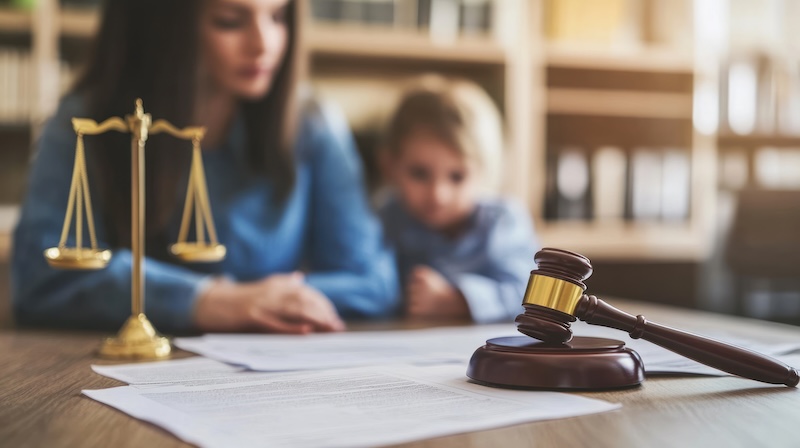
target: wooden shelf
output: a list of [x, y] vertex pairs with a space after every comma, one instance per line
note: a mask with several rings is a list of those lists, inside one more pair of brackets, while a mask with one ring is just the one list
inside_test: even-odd
[[4, 8], [0, 8], [0, 33], [6, 34], [11, 33], [30, 33], [32, 28], [32, 15], [30, 11]]
[[488, 38], [460, 38], [454, 42], [440, 43], [432, 40], [428, 34], [419, 32], [384, 28], [349, 25], [336, 25], [315, 23], [307, 29], [306, 43], [312, 55], [324, 55], [365, 58], [396, 59], [482, 64], [504, 64], [505, 54], [501, 47]]
[[576, 251], [592, 258], [607, 260], [649, 260], [670, 261], [703, 260], [709, 252], [708, 241], [697, 230], [685, 223], [641, 223], [617, 221], [606, 222], [563, 221], [555, 223], [546, 223], [539, 226], [537, 232], [543, 245]]
[[642, 92], [634, 91], [552, 88], [547, 90], [547, 111], [553, 113], [574, 114], [604, 116], [620, 116], [649, 118], [692, 119], [692, 94]]
[[59, 19], [59, 27], [62, 37], [88, 38], [92, 37], [98, 26], [99, 20], [99, 12], [94, 9], [65, 9], [61, 11]]
[[25, 133], [31, 131], [32, 121], [20, 121], [16, 122], [6, 121], [0, 121], [0, 133]]
[[692, 54], [659, 47], [644, 47], [637, 49], [624, 50], [600, 49], [588, 49], [584, 46], [577, 47], [569, 44], [555, 43], [546, 43], [544, 49], [544, 61], [546, 65], [553, 66], [574, 68], [616, 70], [625, 71], [645, 71], [690, 73], [694, 71], [694, 64]]
[[717, 139], [718, 145], [721, 149], [728, 147], [754, 148], [763, 147], [800, 147], [800, 136], [776, 135], [755, 134], [747, 135], [725, 134], [720, 134]]
[[[97, 27], [99, 18], [97, 10], [91, 9], [68, 9], [61, 11], [58, 22], [61, 36], [72, 37], [87, 38], [92, 36]], [[7, 9], [0, 9], [0, 33], [14, 33], [27, 34], [32, 32], [33, 15], [30, 11]]]
[[13, 230], [19, 216], [19, 206], [0, 206], [0, 263], [8, 260], [10, 256], [12, 236]]
[[6, 233], [0, 232], [0, 263], [5, 263], [10, 259], [11, 253], [11, 233], [9, 232]]

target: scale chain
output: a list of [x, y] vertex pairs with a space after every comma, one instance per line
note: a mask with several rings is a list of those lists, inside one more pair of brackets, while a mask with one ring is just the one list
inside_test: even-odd
[[75, 199], [78, 187], [79, 173], [80, 166], [77, 155], [78, 149], [82, 147], [83, 137], [79, 132], [76, 147], [76, 156], [74, 164], [72, 177], [66, 214], [63, 225], [60, 240], [58, 245], [59, 249], [65, 249], [69, 230], [71, 224], [73, 211], [75, 206]]
[[196, 186], [200, 200], [200, 206], [204, 215], [211, 245], [218, 245], [217, 237], [211, 213], [210, 202], [206, 188], [207, 182], [205, 177], [203, 164], [202, 162], [199, 142], [196, 138], [193, 142], [197, 171], [197, 182]]
[[90, 192], [85, 157], [85, 149], [81, 138], [79, 151], [80, 165], [80, 174], [82, 185], [83, 185], [82, 194], [85, 200], [85, 204], [87, 217], [87, 223], [89, 230], [90, 241], [92, 250], [97, 250], [97, 242], [94, 223]]

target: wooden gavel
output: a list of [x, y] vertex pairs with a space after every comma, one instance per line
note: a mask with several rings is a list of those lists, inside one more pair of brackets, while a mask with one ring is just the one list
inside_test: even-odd
[[524, 334], [547, 343], [557, 344], [566, 343], [572, 339], [571, 323], [579, 319], [590, 324], [613, 328], [627, 332], [634, 339], [643, 339], [703, 364], [734, 375], [767, 383], [796, 387], [800, 379], [797, 370], [779, 361], [759, 353], [648, 321], [641, 315], [635, 316], [616, 309], [594, 296], [584, 294], [587, 286], [582, 282], [592, 274], [591, 262], [584, 256], [564, 250], [545, 248], [534, 256], [539, 269], [532, 271], [523, 302], [525, 312], [517, 317], [518, 330]]

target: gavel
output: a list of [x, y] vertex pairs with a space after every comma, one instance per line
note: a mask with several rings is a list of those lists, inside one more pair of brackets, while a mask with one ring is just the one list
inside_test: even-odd
[[703, 364], [734, 375], [763, 382], [796, 387], [800, 379], [797, 370], [781, 362], [756, 352], [649, 321], [642, 315], [634, 316], [615, 308], [592, 295], [586, 295], [585, 281], [593, 272], [590, 261], [580, 254], [546, 247], [535, 255], [537, 269], [532, 271], [523, 301], [524, 313], [516, 317], [518, 331], [530, 337], [510, 337], [491, 339], [473, 355], [467, 373], [470, 378], [488, 385], [553, 389], [603, 389], [637, 385], [644, 379], [641, 358], [621, 342], [609, 339], [573, 337], [570, 324], [578, 319], [587, 323], [625, 331], [634, 339], [643, 339]]

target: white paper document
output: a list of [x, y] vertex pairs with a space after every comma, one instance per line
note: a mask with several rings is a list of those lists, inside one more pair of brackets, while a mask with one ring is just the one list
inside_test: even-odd
[[283, 372], [260, 372], [247, 370], [241, 367], [229, 365], [212, 359], [201, 357], [194, 357], [185, 359], [117, 365], [92, 365], [92, 370], [101, 375], [124, 382], [139, 388], [150, 387], [156, 387], [170, 384], [174, 385], [179, 384], [189, 386], [216, 384], [229, 384], [254, 381], [259, 379], [276, 378], [287, 373]]
[[179, 338], [174, 341], [179, 348], [221, 361], [259, 371], [315, 370], [333, 368], [404, 363], [418, 364], [465, 363], [476, 348], [484, 344], [487, 339], [500, 336], [519, 335], [514, 324], [495, 325], [433, 328], [420, 330], [336, 333], [301, 335], [226, 334], [211, 334], [194, 338]]
[[200, 357], [194, 357], [166, 362], [161, 361], [118, 365], [92, 365], [92, 370], [102, 375], [130, 384], [159, 384], [186, 381], [193, 381], [229, 377], [234, 374], [244, 371], [246, 369]]
[[[438, 328], [422, 330], [370, 332], [353, 332], [333, 334], [316, 334], [300, 336], [282, 335], [263, 335], [211, 334], [196, 338], [180, 338], [174, 342], [183, 349], [224, 362], [260, 371], [277, 371], [306, 370], [401, 363], [420, 364], [455, 363], [466, 364], [474, 351], [488, 339], [496, 337], [520, 335], [513, 324]], [[574, 335], [607, 338], [621, 340], [641, 355], [647, 374], [671, 373], [723, 375], [724, 373], [681, 356], [646, 341], [632, 339], [623, 331], [576, 322], [572, 324]], [[758, 342], [727, 335], [707, 335], [707, 336], [772, 356], [784, 355], [800, 348], [800, 341], [780, 341]]]
[[423, 367], [409, 366], [366, 367], [317, 372], [297, 372], [235, 384], [218, 381], [214, 384], [190, 386], [182, 384], [147, 388], [124, 387], [82, 391], [89, 397], [168, 430], [184, 441], [205, 447], [352, 447], [396, 444], [415, 440], [549, 419], [572, 417], [618, 409], [620, 405], [569, 394], [496, 389], [469, 383], [460, 364]]

